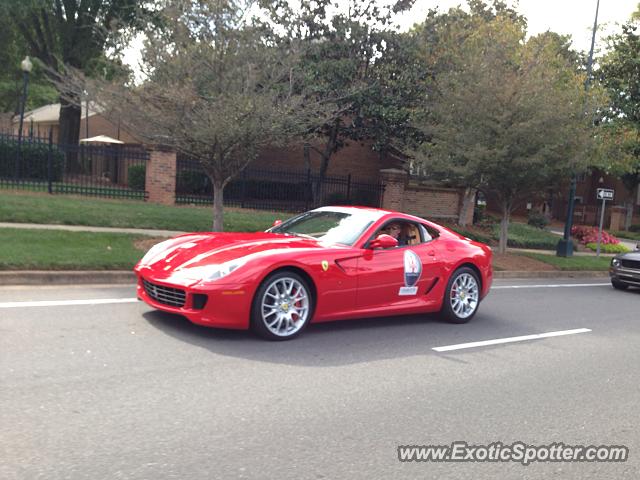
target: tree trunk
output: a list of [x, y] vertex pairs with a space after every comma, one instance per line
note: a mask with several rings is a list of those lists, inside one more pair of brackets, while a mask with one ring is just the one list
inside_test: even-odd
[[467, 222], [469, 210], [471, 208], [473, 208], [476, 191], [470, 187], [466, 187], [464, 191], [461, 206], [459, 211], [458, 222], [457, 222], [459, 226], [463, 227], [467, 226], [468, 222]]
[[634, 203], [633, 199], [628, 199], [625, 205], [626, 209], [625, 219], [624, 224], [624, 231], [628, 231], [632, 224], [633, 219], [634, 207]]
[[507, 248], [508, 236], [508, 230], [510, 218], [510, 208], [503, 206], [503, 214], [500, 225], [500, 232], [498, 253], [505, 253]]
[[331, 157], [334, 151], [336, 145], [340, 120], [337, 119], [332, 127], [327, 143], [325, 146], [324, 152], [320, 152], [322, 159], [318, 178], [314, 184], [313, 190], [313, 197], [314, 207], [316, 207], [323, 202], [322, 193], [322, 186], [325, 179]]
[[79, 146], [79, 140], [81, 121], [81, 111], [80, 102], [75, 103], [71, 102], [66, 97], [60, 97], [61, 106], [59, 118], [59, 125], [58, 144], [71, 147], [66, 150], [67, 171], [76, 173], [80, 173], [81, 171], [77, 153], [79, 149], [73, 148]]
[[224, 186], [214, 181], [213, 186], [213, 232], [223, 232], [223, 220], [224, 212], [223, 208], [224, 190]]

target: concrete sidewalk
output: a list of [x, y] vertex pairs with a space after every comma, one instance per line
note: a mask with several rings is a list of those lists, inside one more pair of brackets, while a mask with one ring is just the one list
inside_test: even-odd
[[78, 225], [43, 224], [19, 223], [0, 222], [0, 228], [31, 229], [54, 230], [59, 230], [85, 232], [118, 233], [126, 233], [143, 235], [155, 237], [171, 237], [183, 234], [188, 232], [165, 230], [144, 229], [126, 228], [102, 227]]

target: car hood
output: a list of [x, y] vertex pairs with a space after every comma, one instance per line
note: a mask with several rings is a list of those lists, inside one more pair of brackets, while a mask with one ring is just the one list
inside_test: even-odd
[[623, 254], [617, 255], [616, 258], [624, 259], [627, 260], [631, 260], [640, 261], [640, 251], [633, 251], [635, 252], [631, 252]]
[[186, 234], [163, 243], [164, 248], [159, 249], [151, 255], [146, 255], [137, 267], [151, 270], [155, 278], [181, 277], [185, 279], [202, 279], [203, 271], [209, 267], [240, 259], [249, 260], [256, 257], [297, 250], [301, 251], [337, 246], [332, 244], [328, 245], [314, 239], [271, 233], [204, 233]]

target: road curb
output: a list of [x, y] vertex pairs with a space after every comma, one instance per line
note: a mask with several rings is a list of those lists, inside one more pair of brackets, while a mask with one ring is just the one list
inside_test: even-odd
[[[130, 271], [6, 271], [0, 273], [0, 286], [27, 285], [72, 285], [95, 284], [136, 284], [136, 275]], [[568, 278], [603, 278], [609, 275], [607, 271], [494, 271], [494, 279], [529, 279], [538, 278], [545, 279]]]
[[70, 285], [93, 284], [132, 284], [136, 283], [136, 275], [131, 271], [8, 271], [4, 272], [0, 272], [0, 286], [17, 285]]

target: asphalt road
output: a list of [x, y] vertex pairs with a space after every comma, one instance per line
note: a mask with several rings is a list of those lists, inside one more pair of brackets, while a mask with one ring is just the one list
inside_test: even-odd
[[[197, 328], [180, 317], [157, 312], [138, 302], [91, 305], [15, 306], [7, 302], [132, 298], [132, 287], [5, 287], [0, 290], [0, 479], [342, 479], [401, 479], [405, 478], [476, 479], [564, 478], [640, 479], [640, 442], [638, 406], [640, 402], [640, 291], [617, 292], [608, 286], [535, 287], [544, 283], [603, 284], [602, 280], [498, 281], [476, 317], [467, 325], [442, 324], [436, 316], [391, 318], [314, 325], [295, 341], [277, 343], [262, 341], [248, 333]], [[631, 455], [626, 463], [537, 463], [527, 466], [516, 463], [399, 463], [397, 445], [446, 444], [460, 440], [475, 444], [522, 441], [530, 444], [627, 445]], [[463, 343], [580, 328], [592, 330], [585, 333], [439, 353], [432, 348]]]

